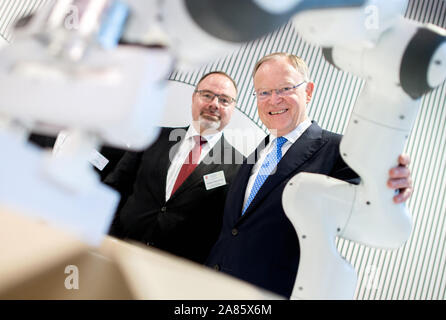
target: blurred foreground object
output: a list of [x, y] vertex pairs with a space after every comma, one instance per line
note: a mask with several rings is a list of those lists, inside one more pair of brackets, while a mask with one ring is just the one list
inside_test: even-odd
[[[89, 244], [97, 245], [108, 230], [119, 199], [118, 194], [100, 182], [98, 176], [88, 163], [92, 149], [96, 149], [103, 143], [124, 148], [140, 149], [150, 144], [157, 135], [156, 123], [161, 116], [164, 97], [164, 82], [172, 66], [172, 56], [166, 49], [117, 45], [128, 16], [128, 6], [120, 1], [65, 0], [52, 2], [32, 16], [24, 18], [17, 23], [14, 43], [0, 51], [0, 140], [5, 156], [2, 160], [1, 170], [0, 203], [16, 212], [48, 221], [72, 232]], [[54, 157], [26, 143], [25, 138], [30, 131], [54, 135], [65, 128], [71, 132], [71, 138], [60, 157]]]
[[42, 222], [37, 222], [8, 211], [0, 210], [0, 223], [4, 230], [0, 234], [0, 245], [2, 254], [0, 258], [0, 299], [161, 299], [202, 300], [239, 299], [243, 300], [258, 299], [280, 299], [280, 297], [251, 285], [192, 262], [174, 256], [156, 249], [131, 244], [109, 237], [105, 237], [100, 247], [91, 247], [64, 233]]

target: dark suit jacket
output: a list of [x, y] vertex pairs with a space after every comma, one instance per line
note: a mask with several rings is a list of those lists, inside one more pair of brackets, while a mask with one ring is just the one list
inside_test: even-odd
[[[165, 201], [166, 179], [170, 162], [169, 153], [172, 158], [175, 151], [180, 145], [179, 140], [183, 139], [187, 128], [174, 128], [180, 129], [181, 136], [171, 142], [169, 135], [176, 132], [173, 128], [163, 128], [157, 141], [141, 153], [126, 153], [113, 172], [105, 179], [105, 183], [120, 191], [123, 199], [110, 230], [110, 234], [125, 239], [133, 239], [200, 263], [204, 262], [217, 238], [221, 228], [224, 204], [228, 188], [235, 176], [241, 163], [245, 158], [237, 151], [222, 137], [209, 153], [166, 203]], [[202, 176], [223, 170], [227, 184], [207, 191]], [[213, 163], [207, 164], [211, 158], [217, 160]]]
[[[236, 178], [233, 182], [227, 196], [224, 214], [222, 231], [217, 242], [213, 248], [207, 261], [207, 265], [281, 295], [289, 298], [292, 292], [299, 264], [299, 245], [297, 235], [294, 228], [284, 212], [282, 205], [282, 193], [288, 181], [299, 172], [319, 173], [354, 183], [358, 183], [358, 177], [345, 163], [339, 155], [339, 145], [341, 136], [322, 129], [314, 122], [290, 148], [278, 164], [276, 173], [268, 177], [245, 213], [241, 216], [243, 202], [248, 181], [254, 161], [242, 165]], [[260, 148], [251, 156], [257, 158]], [[265, 146], [269, 141], [261, 145]]]

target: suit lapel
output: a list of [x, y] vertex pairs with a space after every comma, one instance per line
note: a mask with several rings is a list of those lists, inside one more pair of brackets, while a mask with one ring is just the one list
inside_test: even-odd
[[245, 160], [245, 161], [240, 168], [237, 174], [237, 176], [232, 183], [231, 190], [236, 190], [229, 195], [228, 193], [227, 209], [225, 207], [225, 214], [229, 214], [231, 217], [231, 224], [235, 225], [240, 218], [245, 195], [247, 186], [253, 166], [252, 162]]
[[327, 141], [327, 140], [322, 139], [322, 129], [314, 122], [289, 149], [278, 164], [276, 172], [268, 177], [258, 192], [243, 216], [242, 215], [241, 220], [247, 217], [271, 191], [292, 175], [306, 162], [311, 158], [313, 154], [319, 150]]
[[[157, 164], [157, 168], [160, 169], [156, 171], [158, 174], [155, 180], [158, 184], [153, 184], [154, 186], [158, 185], [160, 189], [156, 188], [161, 192], [156, 192], [156, 194], [163, 198], [158, 199], [161, 203], [165, 203], [167, 176], [168, 170], [171, 164], [171, 160], [176, 153], [184, 138], [187, 131], [188, 127], [181, 128], [174, 128], [168, 131], [167, 136], [160, 141], [161, 145], [161, 151], [158, 155]], [[171, 137], [170, 136], [173, 130], [178, 130], [178, 133]], [[172, 140], [171, 142], [170, 137]]]

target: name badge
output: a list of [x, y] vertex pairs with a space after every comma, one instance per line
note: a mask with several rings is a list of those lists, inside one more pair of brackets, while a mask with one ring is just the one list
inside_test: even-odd
[[89, 162], [94, 166], [101, 171], [102, 171], [107, 164], [108, 164], [109, 160], [96, 150], [94, 150], [90, 153]]
[[226, 179], [225, 181], [224, 171], [220, 171], [206, 175], [202, 176], [206, 187], [206, 190], [208, 190], [225, 185], [226, 185]]

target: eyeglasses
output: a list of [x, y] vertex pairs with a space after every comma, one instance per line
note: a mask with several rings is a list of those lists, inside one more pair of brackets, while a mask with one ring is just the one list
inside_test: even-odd
[[194, 92], [198, 93], [201, 98], [206, 102], [212, 102], [216, 96], [218, 99], [219, 104], [224, 107], [228, 107], [229, 106], [236, 101], [235, 99], [226, 95], [222, 94], [215, 94], [214, 92], [207, 90], [195, 90]]
[[302, 82], [294, 86], [288, 86], [277, 89], [265, 90], [259, 90], [254, 92], [253, 95], [258, 97], [260, 99], [266, 99], [272, 96], [272, 92], [275, 91], [277, 95], [283, 97], [291, 94], [293, 90], [297, 88], [303, 84], [307, 82], [305, 81]]

